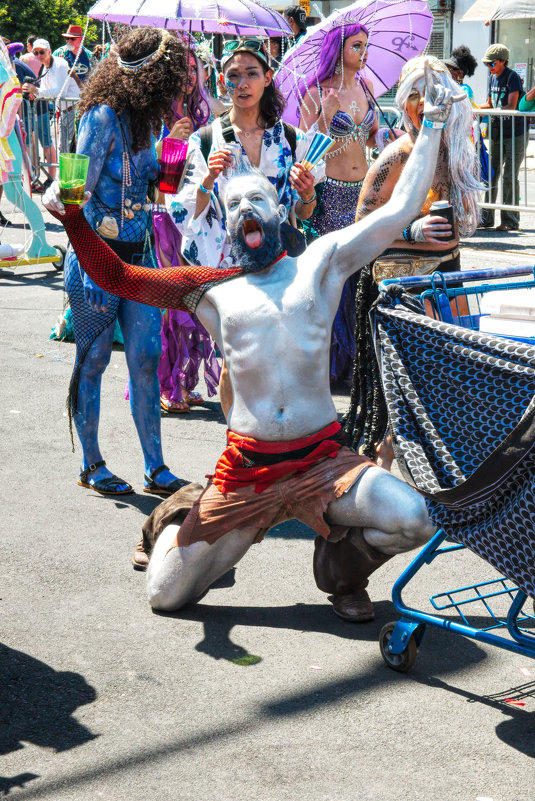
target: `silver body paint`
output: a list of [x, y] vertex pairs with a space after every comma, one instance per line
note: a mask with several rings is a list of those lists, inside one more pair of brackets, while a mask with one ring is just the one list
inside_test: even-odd
[[[346, 277], [377, 257], [418, 214], [433, 178], [441, 131], [423, 129], [390, 202], [358, 223], [318, 239], [298, 258], [285, 257], [260, 272], [245, 274], [209, 289], [196, 309], [199, 318], [217, 342], [226, 361], [233, 390], [233, 403], [228, 416], [229, 429], [263, 440], [280, 441], [296, 439], [317, 431], [337, 419], [329, 382], [329, 335]], [[374, 465], [347, 493], [329, 505], [326, 516], [331, 523], [361, 527], [367, 543], [390, 556], [422, 545], [435, 532], [422, 497], [390, 473]], [[162, 533], [150, 561], [147, 577], [148, 598], [154, 609], [176, 610], [199, 595], [237, 562], [254, 542], [255, 530], [233, 530], [211, 545], [201, 542], [185, 547], [174, 547], [177, 526], [169, 526]], [[261, 177], [241, 176], [231, 180], [224, 195], [229, 229], [252, 210], [261, 220], [278, 215], [283, 220], [283, 207], [278, 207]]]

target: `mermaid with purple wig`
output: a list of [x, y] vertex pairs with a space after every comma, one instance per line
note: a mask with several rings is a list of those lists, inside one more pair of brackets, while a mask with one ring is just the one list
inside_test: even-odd
[[[368, 30], [361, 24], [346, 24], [341, 23], [326, 34], [319, 53], [317, 74], [308, 84], [299, 86], [301, 98], [300, 127], [306, 130], [316, 122], [320, 131], [328, 134], [335, 142], [326, 159], [326, 180], [317, 189], [318, 202], [313, 216], [303, 223], [308, 240], [345, 227], [354, 222], [361, 186], [367, 171], [366, 146], [375, 146], [375, 135], [378, 129], [371, 83], [359, 75], [367, 60]], [[352, 276], [345, 284], [333, 327], [331, 343], [331, 380], [350, 380], [354, 354], [354, 336], [356, 277]]]
[[[199, 371], [202, 364], [208, 395], [213, 396], [217, 390], [221, 369], [217, 359], [213, 341], [196, 316], [177, 310], [167, 310], [164, 315], [162, 329], [162, 354], [158, 370], [160, 385], [161, 409], [170, 413], [189, 412], [191, 405], [202, 405], [204, 401], [200, 393], [194, 390], [199, 380]], [[210, 99], [204, 87], [204, 74], [202, 62], [195, 53], [191, 43], [189, 55], [190, 67], [188, 84], [185, 93], [177, 98], [172, 107], [171, 117], [168, 121], [170, 128], [164, 126], [163, 137], [169, 136], [187, 140], [192, 133], [209, 122], [211, 117]], [[170, 215], [179, 221], [181, 210], [172, 204], [169, 213], [162, 204], [154, 208], [153, 217], [156, 252], [160, 267], [176, 266], [186, 263], [181, 259], [182, 238]]]

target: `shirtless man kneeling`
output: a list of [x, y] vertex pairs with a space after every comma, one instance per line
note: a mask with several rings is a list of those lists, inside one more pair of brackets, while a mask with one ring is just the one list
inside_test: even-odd
[[201, 595], [214, 581], [227, 572], [272, 525], [295, 517], [317, 530], [313, 568], [318, 587], [331, 594], [334, 611], [345, 619], [360, 622], [373, 619], [373, 607], [366, 591], [369, 575], [392, 556], [422, 545], [434, 532], [424, 500], [414, 489], [344, 445], [329, 387], [329, 348], [331, 327], [345, 280], [384, 250], [418, 214], [433, 178], [442, 128], [453, 102], [465, 98], [435, 84], [426, 66], [426, 99], [423, 125], [407, 165], [388, 203], [356, 224], [316, 240], [300, 258], [289, 258], [281, 249], [280, 228], [286, 213], [270, 183], [260, 174], [239, 175], [228, 183], [224, 199], [236, 268], [227, 271], [193, 267], [153, 270], [124, 264], [97, 239], [77, 209], [64, 209], [52, 187], [44, 198], [45, 206], [63, 221], [83, 269], [106, 291], [160, 307], [193, 309], [222, 350], [233, 391], [233, 402], [228, 414], [228, 446], [218, 462], [215, 474], [181, 526], [167, 525], [156, 542], [147, 571], [148, 598], [153, 609], [174, 611]]

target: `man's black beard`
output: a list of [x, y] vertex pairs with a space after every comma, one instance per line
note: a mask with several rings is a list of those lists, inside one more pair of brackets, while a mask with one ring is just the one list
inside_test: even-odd
[[[235, 264], [245, 272], [257, 272], [263, 270], [275, 261], [282, 254], [282, 248], [280, 232], [280, 221], [277, 217], [265, 222], [254, 214], [250, 214], [245, 217], [241, 216], [236, 229], [230, 231], [232, 245], [231, 251]], [[247, 245], [243, 232], [243, 223], [245, 219], [254, 219], [262, 226], [263, 240], [259, 248], [252, 248]]]

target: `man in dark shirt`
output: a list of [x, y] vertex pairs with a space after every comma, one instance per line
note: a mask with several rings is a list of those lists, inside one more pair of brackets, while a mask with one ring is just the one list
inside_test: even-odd
[[[520, 195], [518, 178], [520, 167], [524, 159], [528, 140], [526, 134], [524, 117], [502, 117], [502, 128], [500, 133], [500, 117], [491, 118], [490, 131], [490, 161], [494, 174], [488, 194], [488, 202], [495, 203], [500, 175], [502, 168], [503, 196], [503, 205], [518, 205]], [[486, 104], [482, 104], [480, 108], [496, 108], [516, 110], [523, 92], [521, 79], [517, 73], [508, 67], [509, 49], [504, 45], [497, 43], [488, 48], [482, 60], [488, 68], [490, 74], [488, 98]], [[501, 224], [496, 230], [503, 231], [517, 230], [519, 226], [519, 212], [513, 211], [501, 210]], [[494, 210], [485, 210], [483, 217], [483, 227], [494, 227]], [[500, 147], [503, 138], [503, 149]]]
[[60, 57], [65, 59], [71, 69], [76, 61], [73, 74], [72, 74], [78, 85], [81, 89], [83, 83], [88, 77], [91, 66], [91, 51], [82, 46], [83, 36], [82, 26], [70, 24], [66, 33], [62, 34], [66, 41], [65, 45], [55, 50], [51, 55]]

